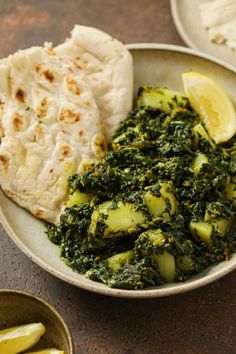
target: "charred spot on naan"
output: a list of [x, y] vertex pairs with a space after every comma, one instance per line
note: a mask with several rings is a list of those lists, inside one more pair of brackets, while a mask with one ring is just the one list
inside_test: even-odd
[[0, 98], [0, 111], [2, 112], [4, 109], [5, 104], [4, 100], [1, 100]]
[[35, 70], [38, 74], [41, 70], [41, 65], [37, 64], [36, 66], [35, 64]]
[[2, 116], [4, 113], [5, 102], [2, 100], [0, 100], [0, 140], [3, 136], [4, 138], [4, 129], [2, 123]]
[[40, 118], [45, 118], [47, 115], [48, 105], [48, 101], [46, 97], [44, 97], [41, 101], [39, 106], [36, 111], [37, 116]]
[[73, 78], [69, 77], [66, 78], [66, 79], [68, 90], [72, 93], [76, 95], [80, 95], [81, 91], [80, 93], [80, 88], [78, 86], [76, 82]]
[[26, 95], [24, 91], [20, 88], [18, 89], [17, 90], [15, 96], [18, 101], [22, 103], [25, 103], [25, 95]]
[[40, 64], [36, 64], [34, 68], [37, 74], [43, 77], [48, 81], [51, 83], [54, 81], [55, 77], [55, 76], [52, 71], [53, 70], [47, 69], [49, 68], [43, 69], [42, 66]]
[[69, 145], [65, 143], [63, 144], [62, 145], [60, 149], [60, 161], [64, 161], [70, 154], [71, 153], [71, 149]]
[[51, 56], [55, 56], [56, 54], [53, 48], [51, 47], [53, 46], [48, 46], [46, 49], [47, 54]]
[[53, 72], [51, 70], [47, 69], [48, 70], [45, 70], [42, 72], [44, 76], [46, 79], [47, 80], [51, 83], [53, 82], [55, 77], [54, 76]]
[[45, 217], [45, 212], [42, 210], [38, 209], [38, 210], [34, 212], [34, 214], [37, 218], [44, 219]]
[[13, 126], [16, 131], [20, 131], [24, 129], [24, 123], [22, 115], [21, 115], [18, 113], [17, 112], [13, 118], [12, 122]]
[[107, 149], [105, 138], [102, 134], [98, 134], [96, 135], [95, 135], [92, 141], [92, 150], [97, 157], [101, 157]]
[[75, 56], [75, 60], [71, 60], [71, 61], [76, 68], [80, 70], [83, 69], [81, 65], [81, 59], [78, 55], [76, 58]]
[[3, 168], [3, 169], [7, 171], [9, 166], [9, 158], [3, 155], [0, 155], [0, 164], [2, 164]]
[[70, 109], [62, 109], [62, 110], [59, 115], [58, 118], [59, 121], [66, 124], [71, 124], [78, 123], [80, 121], [81, 117], [80, 113], [76, 112], [74, 112]]

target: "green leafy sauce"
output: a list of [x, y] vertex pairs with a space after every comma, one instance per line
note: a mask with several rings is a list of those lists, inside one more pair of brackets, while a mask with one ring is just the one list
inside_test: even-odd
[[236, 247], [236, 234], [232, 229], [236, 203], [236, 147], [235, 138], [221, 145], [215, 145], [208, 135], [197, 114], [191, 107], [186, 97], [165, 89], [144, 86], [139, 89], [137, 106], [121, 124], [114, 136], [110, 149], [97, 164], [82, 176], [74, 175], [69, 178], [70, 195], [68, 206], [62, 216], [58, 226], [49, 225], [46, 231], [50, 240], [60, 246], [61, 256], [72, 269], [93, 280], [103, 282], [110, 287], [128, 289], [138, 289], [162, 284], [168, 282], [183, 281], [207, 268], [210, 264], [228, 259]]

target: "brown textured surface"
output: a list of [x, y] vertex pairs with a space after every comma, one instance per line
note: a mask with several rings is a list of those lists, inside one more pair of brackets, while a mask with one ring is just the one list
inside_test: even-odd
[[[236, 271], [221, 280], [204, 288], [182, 295], [170, 298], [143, 300], [126, 300], [97, 296], [72, 287], [46, 273], [24, 256], [9, 239], [4, 231], [0, 228], [0, 288], [13, 288], [26, 291], [41, 296], [57, 308], [71, 328], [75, 343], [76, 354], [86, 353], [131, 354], [141, 353], [150, 354], [212, 354], [232, 354], [236, 352]], [[65, 38], [75, 23], [94, 26], [104, 30], [127, 43], [136, 42], [158, 42], [184, 45], [177, 33], [171, 18], [168, 0], [58, 0], [6, 1], [0, 0], [0, 57], [6, 56], [17, 49], [52, 41], [56, 44]]]

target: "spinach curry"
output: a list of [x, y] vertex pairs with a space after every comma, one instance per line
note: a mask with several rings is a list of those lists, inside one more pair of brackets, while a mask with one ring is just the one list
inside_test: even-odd
[[143, 86], [138, 91], [137, 106], [115, 133], [110, 149], [98, 164], [92, 166], [83, 176], [74, 175], [69, 178], [70, 196], [65, 211], [61, 217], [59, 226], [48, 225], [47, 232], [50, 240], [60, 246], [61, 256], [72, 269], [93, 280], [102, 282], [113, 288], [136, 289], [158, 285], [168, 282], [183, 281], [207, 268], [210, 264], [228, 259], [229, 255], [236, 250], [236, 235], [230, 230], [235, 210], [236, 190], [236, 138], [232, 139], [226, 143], [217, 145], [213, 142], [186, 97], [170, 90]]

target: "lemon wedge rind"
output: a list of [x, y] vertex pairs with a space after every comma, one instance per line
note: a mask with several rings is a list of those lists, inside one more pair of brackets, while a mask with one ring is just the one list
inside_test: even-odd
[[41, 323], [30, 323], [32, 324], [23, 325], [15, 327], [10, 328], [0, 331], [0, 353], [9, 354], [16, 354], [29, 349], [39, 341], [41, 337], [45, 332], [45, 326]]
[[192, 106], [198, 113], [207, 130], [210, 137], [218, 144], [228, 141], [236, 132], [236, 114], [234, 106], [230, 98], [218, 84], [212, 79], [206, 76], [196, 72], [187, 72], [182, 75], [185, 92]]

